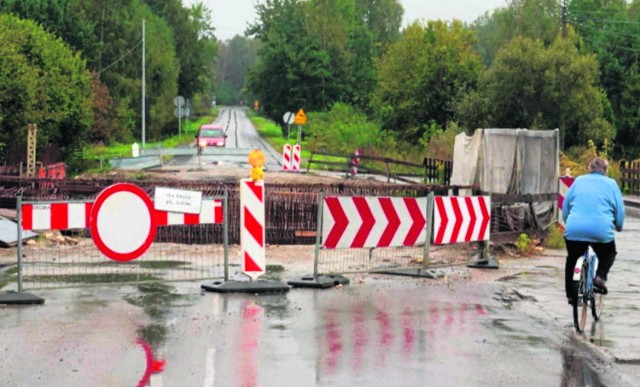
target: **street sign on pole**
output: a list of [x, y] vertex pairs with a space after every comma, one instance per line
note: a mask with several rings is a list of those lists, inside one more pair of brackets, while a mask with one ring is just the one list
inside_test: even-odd
[[291, 112], [286, 112], [283, 117], [283, 122], [288, 125], [290, 125], [294, 123], [295, 119], [295, 113]]
[[174, 106], [176, 106], [176, 108], [174, 111], [174, 116], [175, 114], [178, 119], [179, 125], [179, 135], [181, 135], [181, 118], [185, 116], [184, 111], [185, 113], [185, 101], [184, 97], [180, 96], [176, 96], [174, 99]]
[[307, 117], [303, 109], [299, 109], [295, 117], [295, 124], [298, 125], [305, 125], [307, 122]]
[[294, 123], [295, 121], [295, 113], [291, 112], [286, 112], [283, 116], [283, 121], [287, 126], [287, 139], [289, 139], [290, 135], [290, 125]]

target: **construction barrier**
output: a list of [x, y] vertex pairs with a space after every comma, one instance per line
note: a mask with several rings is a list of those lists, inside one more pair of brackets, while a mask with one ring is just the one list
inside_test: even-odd
[[293, 146], [292, 152], [291, 163], [291, 170], [297, 172], [300, 170], [301, 160], [301, 147], [298, 143]]
[[[178, 212], [159, 209], [158, 188], [153, 202], [145, 191], [132, 184], [116, 184], [106, 188], [93, 200], [56, 202], [52, 201], [23, 202], [19, 197], [17, 205], [17, 218], [22, 227], [18, 227], [18, 290], [89, 285], [112, 283], [132, 283], [148, 281], [169, 281], [198, 280], [224, 277], [228, 253], [227, 220], [227, 194], [220, 197], [205, 197], [195, 203], [197, 208], [192, 212]], [[164, 201], [170, 205], [184, 205], [186, 199], [178, 194]], [[38, 232], [39, 236], [22, 243], [22, 230]]]
[[288, 144], [284, 144], [283, 149], [282, 169], [283, 171], [287, 171], [291, 170], [291, 154], [292, 148], [291, 144], [286, 143]]
[[347, 197], [329, 196], [325, 197], [321, 194], [319, 201], [321, 208], [320, 218], [318, 219], [319, 231], [317, 240], [315, 273], [349, 273], [368, 272], [376, 269], [410, 267], [424, 260], [427, 253], [426, 249], [428, 237], [427, 220], [427, 197], [373, 197], [357, 196]]
[[250, 179], [242, 179], [240, 183], [241, 223], [241, 243], [242, 271], [253, 280], [255, 280], [266, 271], [265, 237], [264, 180], [254, 181]]
[[558, 199], [557, 208], [557, 219], [559, 224], [564, 228], [564, 224], [562, 208], [566, 194], [571, 186], [575, 180], [575, 178], [570, 176], [559, 177]]
[[350, 163], [349, 174], [351, 177], [355, 177], [357, 175], [358, 171], [358, 167], [360, 164], [360, 157], [361, 153], [360, 149], [357, 149], [354, 153]]
[[356, 196], [348, 197], [330, 196], [324, 197], [321, 192], [319, 199], [320, 203], [314, 272], [313, 276], [368, 272], [415, 270], [426, 270], [438, 267], [467, 264], [471, 258], [482, 254], [490, 235], [491, 205], [489, 196], [452, 197], [436, 196], [431, 194], [427, 197], [372, 197]]

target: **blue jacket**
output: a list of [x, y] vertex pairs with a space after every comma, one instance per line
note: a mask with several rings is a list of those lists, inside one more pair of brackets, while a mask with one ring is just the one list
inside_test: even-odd
[[599, 173], [592, 173], [577, 177], [565, 196], [562, 211], [566, 229], [564, 235], [566, 239], [576, 241], [608, 243], [614, 240], [614, 230], [622, 230], [625, 218], [624, 205], [620, 189], [614, 180]]

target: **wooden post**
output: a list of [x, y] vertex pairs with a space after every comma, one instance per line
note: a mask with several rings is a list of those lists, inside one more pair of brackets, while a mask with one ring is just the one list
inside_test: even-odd
[[36, 173], [35, 167], [36, 161], [36, 148], [37, 128], [35, 124], [29, 124], [28, 127], [27, 150], [27, 170], [26, 177], [35, 177]]

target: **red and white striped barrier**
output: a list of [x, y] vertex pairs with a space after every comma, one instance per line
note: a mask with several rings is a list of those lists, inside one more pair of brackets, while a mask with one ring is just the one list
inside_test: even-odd
[[356, 176], [358, 171], [358, 167], [360, 164], [360, 160], [359, 155], [360, 157], [361, 153], [360, 149], [358, 149], [354, 152], [354, 156], [352, 159], [351, 167], [349, 172], [352, 177]]
[[427, 198], [377, 197], [325, 197], [323, 206], [322, 243], [323, 247], [328, 249], [345, 248], [359, 248], [405, 246], [411, 246], [426, 243], [426, 210]]
[[490, 208], [490, 196], [447, 197], [437, 196], [434, 199], [434, 216], [433, 243], [437, 245], [444, 244], [485, 240], [489, 240]]
[[266, 266], [265, 253], [265, 220], [264, 197], [264, 180], [254, 181], [250, 179], [241, 179], [240, 184], [241, 226], [240, 238], [241, 242], [242, 264], [242, 271], [254, 280], [261, 275], [265, 273]]
[[559, 184], [558, 207], [558, 223], [564, 228], [565, 224], [564, 223], [562, 210], [565, 196], [567, 192], [575, 180], [575, 178], [570, 176], [566, 176], [559, 178]]
[[[22, 222], [23, 230], [37, 230], [41, 231], [54, 230], [80, 229], [89, 227], [89, 219], [93, 202], [44, 202], [40, 203], [26, 203], [22, 205]], [[170, 212], [159, 210], [154, 210], [154, 219], [157, 226], [178, 225], [215, 224], [223, 223], [222, 200], [203, 199], [200, 214], [190, 214]]]
[[293, 147], [291, 169], [294, 171], [298, 171], [300, 170], [301, 158], [301, 148], [299, 144], [295, 144]]
[[177, 225], [219, 224], [223, 223], [223, 205], [222, 200], [203, 199], [201, 203], [201, 210], [199, 214], [194, 214], [180, 213], [157, 210], [155, 210], [155, 218], [158, 226]]
[[292, 148], [291, 144], [286, 143], [283, 147], [282, 171], [287, 171], [291, 169], [292, 165], [291, 164], [291, 156]]

